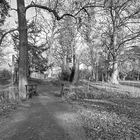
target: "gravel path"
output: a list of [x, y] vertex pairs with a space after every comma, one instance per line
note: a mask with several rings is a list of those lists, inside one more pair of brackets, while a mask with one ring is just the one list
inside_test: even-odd
[[[35, 97], [32, 99], [23, 103], [23, 104], [19, 106], [18, 110], [10, 115], [6, 120], [0, 123], [0, 140], [89, 140], [85, 137], [85, 133], [81, 126], [80, 120], [76, 111], [71, 105], [61, 100], [63, 99], [56, 97], [52, 96], [54, 95], [49, 94], [48, 90], [43, 89], [41, 94], [37, 97]], [[51, 91], [52, 94], [53, 90], [54, 89], [50, 89]]]

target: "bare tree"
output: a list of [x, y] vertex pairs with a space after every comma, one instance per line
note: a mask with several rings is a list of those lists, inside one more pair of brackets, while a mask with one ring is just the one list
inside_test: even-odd
[[139, 37], [140, 33], [139, 29], [134, 27], [138, 20], [133, 18], [139, 13], [139, 8], [137, 8], [138, 0], [136, 5], [136, 1], [130, 0], [121, 1], [115, 0], [116, 1], [111, 0], [107, 0], [105, 4], [105, 9], [104, 7], [105, 12], [106, 13], [102, 15], [106, 18], [105, 23], [103, 20], [103, 24], [105, 32], [103, 33], [102, 38], [104, 38], [104, 44], [105, 46], [108, 50], [108, 55], [110, 60], [111, 68], [112, 66], [112, 71], [111, 82], [115, 84], [118, 84], [118, 76], [119, 72], [118, 70], [119, 56], [128, 43], [129, 42]]

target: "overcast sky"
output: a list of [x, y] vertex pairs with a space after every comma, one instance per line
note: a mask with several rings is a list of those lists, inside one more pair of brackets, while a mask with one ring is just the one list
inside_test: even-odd
[[[15, 10], [11, 10], [13, 11], [10, 11], [10, 17], [7, 17], [6, 22], [5, 20], [5, 25], [2, 27], [4, 28], [8, 31], [9, 30], [12, 28], [17, 28], [17, 24], [16, 23], [18, 20], [17, 16], [17, 12]], [[10, 42], [6, 49], [4, 50], [7, 55], [8, 63], [11, 63], [13, 53], [14, 55], [15, 53], [13, 47], [13, 45], [10, 45]], [[27, 21], [28, 20], [30, 19], [30, 21], [35, 14], [34, 8], [32, 8], [28, 10], [26, 14]], [[8, 0], [11, 8], [13, 9], [17, 9], [17, 5], [16, 2], [18, 0]], [[82, 46], [86, 46], [84, 45], [80, 38], [78, 42], [77, 40], [77, 46], [79, 46], [77, 49], [77, 51], [82, 50], [81, 48], [81, 44]], [[25, 0], [26, 4], [24, 5], [26, 5], [30, 4], [31, 0]], [[48, 14], [46, 18], [49, 18], [49, 16]], [[46, 16], [46, 11], [45, 14]]]
[[[7, 31], [11, 29], [12, 28], [16, 28], [17, 24], [16, 26], [15, 21], [17, 21], [17, 12], [13, 10], [9, 12], [10, 16], [11, 17], [7, 17], [5, 22], [4, 26], [0, 27], [3, 29], [7, 30]], [[15, 54], [12, 44], [11, 46], [9, 42], [9, 46], [8, 44], [7, 47], [4, 48], [3, 51], [6, 55], [3, 57], [5, 58], [7, 63], [3, 63], [3, 65], [0, 65], [0, 68], [8, 68], [8, 63], [10, 63], [11, 65], [12, 55]], [[10, 7], [16, 9], [17, 7], [16, 0], [8, 0]], [[6, 38], [10, 39], [10, 38], [8, 35], [4, 38]]]
[[[9, 12], [10, 16], [11, 17], [7, 17], [5, 23], [3, 27], [0, 28], [4, 29], [7, 30], [7, 31], [13, 28], [17, 28], [17, 26], [16, 22], [18, 21], [17, 12], [14, 10], [12, 10]], [[5, 49], [4, 47], [4, 50], [3, 50], [6, 55], [5, 58], [7, 61], [7, 63], [4, 63], [4, 64], [0, 66], [1, 69], [1, 67], [4, 68], [8, 68], [8, 63], [12, 64], [11, 63], [12, 59], [12, 55], [16, 53], [15, 52], [13, 48], [13, 45], [10, 45], [10, 42]], [[32, 9], [28, 9], [26, 15], [27, 20], [31, 19], [35, 14], [34, 8], [30, 8]], [[6, 0], [8, 1], [11, 8], [13, 9], [17, 9], [17, 0]], [[32, 0], [25, 0], [25, 6], [30, 4]], [[8, 39], [11, 37], [7, 35], [5, 38], [7, 37], [7, 39]]]
[[[17, 12], [13, 10], [11, 11], [10, 12], [11, 17], [9, 18], [7, 18], [7, 22], [10, 22], [10, 24], [8, 23], [10, 26], [14, 26], [15, 25], [15, 21], [17, 21]], [[35, 14], [33, 7], [32, 9], [27, 10], [26, 17], [27, 15], [27, 20], [34, 16]], [[18, 0], [9, 0], [9, 5], [10, 3], [11, 8], [16, 9], [17, 9], [17, 2], [16, 1]], [[25, 0], [26, 5], [30, 4], [31, 0]]]

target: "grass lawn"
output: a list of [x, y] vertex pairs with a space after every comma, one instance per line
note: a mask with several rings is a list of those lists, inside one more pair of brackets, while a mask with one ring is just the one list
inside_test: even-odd
[[140, 88], [140, 81], [120, 81], [120, 84], [125, 85], [136, 87]]

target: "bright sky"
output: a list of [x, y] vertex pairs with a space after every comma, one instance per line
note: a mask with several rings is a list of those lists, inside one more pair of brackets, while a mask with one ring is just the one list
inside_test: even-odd
[[[11, 29], [12, 28], [17, 28], [17, 24], [16, 23], [18, 19], [17, 16], [17, 12], [15, 10], [11, 10], [13, 11], [10, 11], [10, 17], [7, 17], [6, 22], [5, 20], [5, 24], [3, 28], [5, 28], [7, 31]], [[15, 54], [14, 49], [13, 51], [13, 46], [9, 44], [9, 46], [5, 48], [4, 52], [5, 51], [7, 55], [7, 59], [9, 59], [8, 63], [11, 62], [12, 58], [12, 55]], [[35, 14], [34, 8], [31, 8], [30, 10], [29, 8], [26, 14], [27, 21], [29, 18], [31, 21], [31, 19]], [[13, 9], [17, 9], [17, 3], [16, 5], [17, 1], [16, 3], [17, 0], [6, 0], [9, 1], [10, 7]], [[81, 49], [80, 45], [81, 47], [81, 45], [84, 46], [85, 46], [82, 42], [82, 45], [80, 41], [79, 43], [78, 41], [77, 46], [79, 46], [77, 49], [78, 52], [79, 48]], [[25, 0], [25, 5], [26, 5], [30, 4], [32, 0]], [[46, 17], [48, 21], [50, 18], [50, 16], [48, 15]], [[46, 11], [44, 14], [46, 15]]]
[[[7, 23], [10, 25], [8, 26], [13, 26], [11, 27], [15, 26], [15, 21], [17, 21], [17, 12], [14, 10], [13, 9], [10, 13], [11, 17], [9, 18], [7, 18]], [[35, 15], [35, 13], [33, 9], [34, 8], [27, 10], [26, 17], [27, 15], [27, 20]], [[11, 8], [16, 9], [17, 9], [17, 2], [16, 1], [18, 0], [8, 0], [11, 7]], [[25, 5], [26, 5], [30, 4], [31, 0], [25, 0]]]
[[[16, 28], [18, 26], [16, 25], [17, 19], [17, 12], [15, 10], [11, 10], [13, 11], [10, 11], [10, 17], [7, 17], [7, 18], [3, 27], [2, 28], [7, 30], [7, 31], [12, 28]], [[4, 49], [4, 53], [6, 54], [5, 58], [7, 61], [7, 63], [11, 63], [13, 53], [14, 55], [15, 53], [13, 49], [13, 46], [9, 44], [9, 46], [8, 46]], [[6, 0], [9, 1], [10, 7], [14, 9], [17, 9], [17, 6], [16, 1], [18, 0]], [[33, 16], [35, 15], [35, 13], [33, 9], [29, 9], [27, 12], [27, 20]], [[0, 67], [6, 68], [9, 66], [6, 64], [5, 64]], [[30, 3], [31, 0], [26, 0], [26, 5]], [[7, 37], [9, 38], [10, 37], [6, 36]]]

